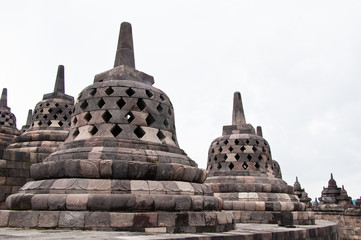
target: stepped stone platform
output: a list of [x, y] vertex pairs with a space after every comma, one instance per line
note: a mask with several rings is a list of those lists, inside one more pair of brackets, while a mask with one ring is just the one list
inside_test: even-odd
[[168, 239], [177, 240], [217, 240], [222, 239], [237, 240], [282, 239], [292, 239], [296, 240], [300, 239], [321, 240], [334, 240], [338, 239], [337, 228], [337, 224], [327, 221], [316, 221], [316, 225], [307, 225], [297, 226], [294, 228], [281, 227], [274, 224], [237, 224], [235, 230], [223, 233], [192, 233], [174, 234], [154, 232], [155, 229], [150, 228], [145, 232], [134, 232], [96, 231], [85, 231], [63, 230], [27, 230], [15, 228], [1, 228], [0, 238], [8, 239], [65, 239], [79, 239], [83, 240], [94, 239], [107, 239], [130, 240], [163, 240]]

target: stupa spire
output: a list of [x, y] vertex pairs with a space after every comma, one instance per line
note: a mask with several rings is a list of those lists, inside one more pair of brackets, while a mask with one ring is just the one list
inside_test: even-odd
[[239, 126], [243, 124], [246, 124], [245, 115], [244, 113], [242, 101], [240, 92], [235, 92], [234, 94], [233, 105], [232, 124], [233, 125], [237, 125]]
[[7, 88], [3, 88], [3, 89], [0, 101], [0, 107], [7, 107]]
[[117, 50], [115, 60], [114, 67], [116, 67], [122, 65], [126, 65], [130, 67], [135, 68], [134, 50], [133, 45], [132, 29], [131, 24], [127, 22], [123, 22], [120, 27]]
[[26, 125], [30, 126], [31, 125], [32, 117], [32, 109], [29, 109], [27, 118]]
[[64, 74], [64, 66], [59, 64], [56, 78], [56, 82], [54, 88], [54, 92], [59, 92], [64, 94], [65, 93]]

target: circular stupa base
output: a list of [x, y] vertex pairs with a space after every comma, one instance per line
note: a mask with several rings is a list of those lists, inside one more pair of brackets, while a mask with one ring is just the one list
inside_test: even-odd
[[96, 211], [92, 212], [88, 211], [22, 211], [4, 210], [0, 212], [0, 227], [7, 227], [45, 229], [61, 229], [84, 230], [122, 231], [164, 233], [186, 233], [209, 232], [222, 232], [236, 229], [232, 212], [220, 212], [216, 211], [208, 212], [193, 212], [189, 211], [181, 212], [102, 212]]

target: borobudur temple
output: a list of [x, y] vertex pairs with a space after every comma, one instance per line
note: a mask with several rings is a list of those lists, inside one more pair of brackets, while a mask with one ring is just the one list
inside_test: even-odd
[[19, 192], [8, 197], [6, 201], [7, 207], [12, 211], [0, 212], [3, 216], [7, 214], [7, 226], [14, 227], [57, 228], [170, 232], [198, 232], [211, 231], [216, 232], [234, 229], [235, 221], [231, 212], [221, 212], [222, 200], [214, 195], [208, 186], [203, 183], [206, 178], [206, 171], [198, 168], [196, 163], [178, 146], [175, 127], [173, 106], [166, 94], [153, 86], [153, 77], [135, 69], [131, 24], [122, 22], [121, 26], [114, 68], [95, 76], [94, 83], [83, 90], [76, 101], [69, 134], [64, 143], [41, 163], [34, 164], [31, 168], [31, 175], [35, 180], [24, 185]]

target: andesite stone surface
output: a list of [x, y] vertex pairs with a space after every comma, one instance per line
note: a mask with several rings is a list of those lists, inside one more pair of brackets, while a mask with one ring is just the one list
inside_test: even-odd
[[257, 133], [251, 124], [247, 124], [245, 118], [240, 93], [235, 91], [234, 95], [232, 125], [223, 127], [223, 132], [222, 136], [215, 139], [209, 148], [207, 166], [208, 176], [206, 183], [214, 191], [215, 195], [223, 199], [223, 210], [233, 210], [237, 221], [247, 223], [251, 222], [260, 223], [277, 223], [281, 221], [282, 211], [288, 211], [293, 215], [293, 224], [314, 224], [313, 212], [306, 212], [306, 207], [305, 203], [299, 201], [298, 197], [293, 193], [293, 188], [282, 180], [282, 175], [278, 163], [272, 159], [269, 143], [263, 138], [261, 126], [257, 128]]
[[[79, 95], [74, 107], [69, 134], [64, 143], [41, 163], [34, 164], [31, 168], [31, 177], [35, 179], [22, 187], [19, 192], [8, 197], [6, 203], [9, 209], [22, 211], [10, 211], [7, 224], [9, 226], [45, 228], [49, 227], [83, 229], [107, 229], [133, 231], [145, 231], [149, 230], [171, 232], [201, 232], [208, 231], [219, 232], [234, 229], [235, 221], [231, 212], [219, 212], [222, 208], [222, 200], [214, 196], [209, 187], [205, 185], [206, 171], [202, 169], [179, 148], [176, 136], [173, 105], [166, 94], [153, 86], [153, 77], [135, 69], [131, 24], [122, 22], [119, 37], [118, 47], [114, 68], [95, 76], [93, 84], [85, 88]], [[24, 222], [24, 217], [30, 220]]]
[[19, 188], [23, 186], [26, 182], [31, 180], [30, 173], [30, 168], [31, 164], [42, 162], [43, 159], [56, 150], [65, 140], [69, 132], [70, 121], [74, 106], [74, 98], [64, 93], [64, 67], [60, 65], [57, 72], [56, 81], [54, 91], [43, 96], [43, 100], [36, 104], [34, 111], [29, 110], [26, 124], [21, 131], [21, 135], [17, 136], [14, 140], [4, 151], [1, 161], [2, 163], [0, 176], [4, 179], [0, 184], [2, 190], [0, 200], [0, 208], [5, 208], [5, 198], [11, 194], [18, 192]]
[[307, 209], [312, 209], [311, 198], [309, 198], [307, 193], [304, 188], [301, 188], [301, 185], [298, 180], [298, 177], [296, 177], [296, 180], [293, 187], [294, 189], [294, 194], [297, 195], [300, 201], [306, 204]]

